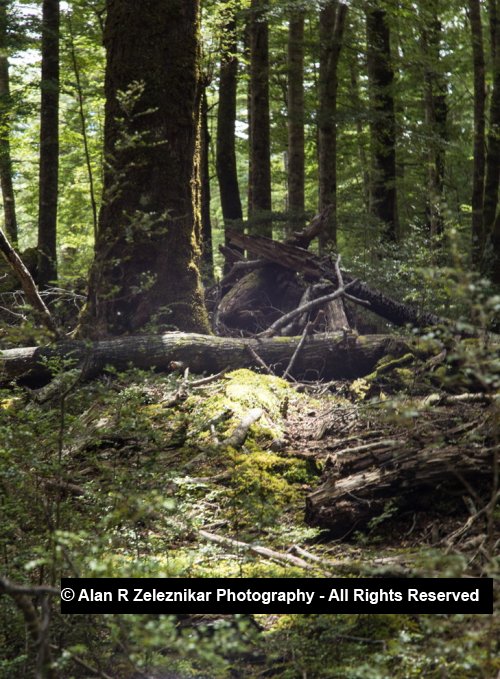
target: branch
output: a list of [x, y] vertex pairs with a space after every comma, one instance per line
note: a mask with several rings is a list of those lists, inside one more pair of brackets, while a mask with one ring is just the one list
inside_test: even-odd
[[43, 324], [55, 335], [57, 340], [60, 336], [60, 332], [50, 312], [42, 299], [34, 281], [30, 273], [21, 259], [8, 240], [2, 229], [0, 227], [0, 251], [8, 263], [19, 280], [29, 302], [36, 312]]
[[330, 302], [344, 295], [346, 290], [357, 283], [357, 279], [350, 281], [347, 285], [338, 288], [335, 292], [311, 301], [297, 308], [282, 316], [263, 332], [259, 333], [256, 337], [271, 337], [280, 329], [291, 321], [295, 317], [322, 305]]

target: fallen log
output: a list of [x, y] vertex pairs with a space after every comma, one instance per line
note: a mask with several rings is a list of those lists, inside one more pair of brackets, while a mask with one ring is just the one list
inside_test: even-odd
[[[47, 364], [56, 359], [72, 359], [72, 365], [66, 365], [65, 370], [81, 366], [83, 379], [89, 379], [103, 372], [108, 365], [120, 370], [132, 365], [141, 369], [171, 370], [171, 364], [180, 364], [188, 367], [191, 373], [215, 373], [228, 369], [259, 367], [259, 361], [271, 367], [277, 375], [284, 374], [302, 337], [254, 338], [250, 339], [211, 336], [191, 333], [172, 332], [159, 335], [126, 336], [94, 342], [68, 341], [44, 347], [32, 347], [0, 350], [0, 385], [15, 379], [31, 384], [43, 384], [53, 377]], [[378, 361], [387, 354], [397, 357], [417, 350], [416, 340], [385, 335], [347, 336], [343, 333], [313, 335], [307, 337], [293, 364], [292, 376], [310, 379], [327, 378], [355, 378], [371, 372]], [[440, 344], [428, 345], [430, 353], [440, 351]]]
[[[333, 265], [307, 250], [287, 243], [281, 243], [262, 236], [250, 236], [231, 230], [227, 231], [230, 242], [239, 247], [243, 248], [258, 257], [292, 271], [301, 273], [311, 280], [325, 279], [331, 281], [335, 286], [339, 287], [339, 280]], [[416, 307], [397, 301], [384, 293], [371, 287], [362, 281], [357, 280], [350, 289], [350, 294], [367, 302], [371, 311], [385, 318], [396, 325], [411, 324], [418, 327], [424, 327], [448, 323], [450, 322], [432, 313], [421, 310]], [[353, 283], [354, 278], [342, 270], [342, 276], [345, 284]], [[254, 265], [259, 265], [258, 259]]]
[[401, 511], [409, 508], [413, 511], [428, 510], [439, 511], [438, 500], [443, 502], [444, 512], [449, 512], [449, 503], [445, 504], [447, 498], [453, 498], [456, 505], [457, 496], [470, 495], [470, 489], [490, 488], [493, 471], [493, 448], [452, 445], [441, 447], [430, 445], [422, 449], [407, 441], [395, 441], [389, 440], [376, 450], [367, 446], [360, 454], [347, 455], [346, 462], [340, 461], [340, 468], [306, 498], [306, 521], [308, 525], [328, 529], [334, 537], [344, 537], [367, 526], [371, 520], [381, 516], [388, 512]]

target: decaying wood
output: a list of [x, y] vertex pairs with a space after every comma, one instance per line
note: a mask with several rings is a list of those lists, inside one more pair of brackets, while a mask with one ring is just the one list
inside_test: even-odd
[[[248, 236], [230, 229], [228, 236], [231, 242], [238, 246], [247, 250], [253, 255], [283, 267], [302, 274], [311, 280], [325, 279], [331, 281], [337, 288], [340, 284], [333, 265], [307, 250], [286, 243], [282, 243], [260, 236]], [[408, 323], [420, 327], [444, 324], [445, 320], [434, 314], [400, 302], [358, 280], [352, 286], [349, 291], [351, 295], [369, 302], [371, 311], [385, 318], [396, 325], [404, 325]], [[355, 280], [343, 270], [342, 274], [346, 285]]]
[[342, 451], [348, 454], [344, 462], [341, 455], [337, 455], [338, 468], [322, 485], [308, 496], [306, 506], [306, 522], [310, 525], [329, 529], [333, 535], [341, 537], [363, 528], [373, 519], [384, 514], [391, 502], [400, 509], [410, 507], [415, 511], [422, 509], [436, 509], [436, 492], [441, 500], [447, 496], [454, 497], [467, 494], [467, 486], [480, 487], [491, 483], [492, 473], [493, 447], [451, 445], [445, 446], [430, 445], [422, 449], [417, 444], [405, 441], [386, 440], [373, 444], [358, 446], [354, 451]]
[[[170, 370], [173, 363], [188, 366], [191, 373], [216, 373], [226, 369], [253, 368], [258, 367], [255, 354], [278, 375], [286, 370], [301, 338], [240, 338], [220, 337], [189, 333], [172, 332], [159, 335], [125, 336], [92, 343], [77, 340], [58, 343], [52, 346], [19, 348], [0, 351], [0, 384], [19, 378], [30, 384], [42, 384], [52, 377], [45, 361], [55, 358], [73, 359], [74, 364], [67, 369], [85, 365], [85, 380], [103, 372], [108, 365], [120, 370], [125, 369], [131, 364], [140, 369]], [[351, 377], [359, 377], [371, 372], [378, 361], [387, 354], [397, 357], [413, 352], [418, 346], [414, 340], [382, 335], [352, 336], [347, 341], [344, 333], [314, 335], [308, 337], [294, 363], [293, 374], [307, 379]], [[436, 341], [435, 346], [427, 343], [429, 353], [438, 352], [441, 347]]]

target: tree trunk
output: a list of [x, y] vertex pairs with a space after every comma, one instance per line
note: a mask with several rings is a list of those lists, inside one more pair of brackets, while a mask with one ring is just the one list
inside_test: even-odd
[[338, 79], [337, 73], [348, 6], [339, 2], [330, 0], [322, 9], [320, 15], [320, 36], [321, 50], [320, 55], [318, 133], [319, 173], [319, 211], [323, 210], [328, 205], [332, 206], [328, 227], [319, 237], [320, 252], [324, 251], [327, 245], [336, 246], [337, 238], [337, 199], [336, 195], [337, 183], [337, 124], [336, 120]]
[[[490, 105], [489, 128], [488, 132], [486, 162], [486, 171], [484, 191], [484, 202], [483, 209], [484, 231], [486, 238], [490, 235], [496, 215], [498, 203], [498, 189], [500, 177], [500, 50], [496, 49], [493, 64], [493, 71], [492, 75], [493, 83]], [[500, 37], [500, 24], [490, 16], [490, 21], [496, 28], [495, 40], [497, 44]], [[498, 10], [499, 0], [492, 3], [493, 10]], [[486, 253], [487, 257], [492, 253]]]
[[106, 76], [105, 147], [106, 165], [103, 200], [95, 257], [90, 276], [88, 302], [81, 319], [80, 335], [93, 338], [135, 332], [153, 321], [157, 327], [208, 332], [208, 321], [204, 307], [198, 267], [200, 254], [200, 205], [199, 148], [201, 87], [199, 69], [199, 0], [159, 3], [148, 0], [139, 7], [134, 0], [109, 1], [105, 33], [107, 56]]
[[[219, 87], [219, 97], [217, 123], [216, 165], [223, 219], [225, 228], [240, 228], [243, 216], [238, 179], [235, 143], [237, 80], [238, 63], [237, 54], [236, 23], [232, 14], [225, 25], [220, 68]], [[232, 12], [230, 3], [228, 12]], [[224, 271], [227, 273], [228, 265]]]
[[289, 23], [288, 50], [288, 195], [289, 233], [304, 226], [305, 201], [305, 167], [304, 142], [304, 11], [300, 10], [292, 13]]
[[427, 218], [428, 230], [431, 238], [441, 235], [444, 230], [443, 201], [445, 165], [445, 146], [447, 138], [447, 118], [448, 114], [447, 97], [447, 86], [443, 71], [440, 54], [440, 48], [442, 28], [438, 12], [438, 0], [431, 0], [424, 9], [424, 28], [422, 38], [424, 49], [424, 85], [425, 117], [428, 139], [428, 185]]
[[385, 10], [376, 7], [367, 9], [367, 58], [371, 105], [371, 151], [372, 157], [371, 180], [371, 211], [374, 218], [382, 224], [384, 238], [391, 241], [398, 241], [399, 227], [396, 182], [396, 127], [393, 92], [394, 75], [392, 65], [390, 42], [390, 33]]
[[468, 5], [472, 42], [474, 82], [474, 139], [473, 162], [472, 217], [472, 260], [475, 265], [480, 265], [485, 242], [483, 226], [483, 203], [485, 164], [485, 116], [486, 96], [485, 73], [485, 62], [481, 16], [481, 6], [479, 0], [469, 0]]
[[[332, 537], [341, 537], [366, 527], [370, 521], [384, 514], [391, 502], [392, 512], [408, 509], [415, 512], [426, 509], [438, 510], [436, 499], [436, 488], [441, 499], [467, 494], [468, 488], [477, 488], [479, 484], [491, 484], [493, 456], [491, 448], [454, 445], [443, 447], [432, 445], [422, 448], [416, 443], [389, 437], [385, 440], [358, 446], [358, 453], [349, 454], [349, 450], [335, 458], [335, 473], [307, 497], [306, 505], [306, 521], [309, 525], [325, 528], [332, 532]], [[444, 512], [450, 512], [447, 504]]]
[[[124, 336], [90, 344], [85, 341], [71, 341], [59, 343], [50, 347], [33, 347], [0, 351], [0, 384], [17, 378], [30, 383], [41, 383], [50, 379], [50, 372], [47, 366], [47, 359], [56, 357], [72, 359], [81, 366], [85, 377], [90, 378], [103, 372], [108, 365], [120, 370], [125, 369], [131, 364], [140, 369], [172, 370], [172, 362], [184, 365], [193, 373], [215, 373], [226, 369], [257, 368], [264, 362], [278, 374], [284, 373], [300, 341], [301, 337], [248, 339], [222, 337], [175, 332], [155, 335]], [[398, 357], [412, 352], [411, 343], [393, 336], [373, 335], [346, 338], [343, 333], [310, 336], [303, 346], [294, 364], [292, 375], [308, 379], [329, 378], [355, 378], [371, 372], [378, 361], [387, 354]]]
[[0, 181], [2, 194], [5, 225], [5, 229], [8, 237], [13, 244], [17, 243], [18, 235], [14, 193], [12, 177], [12, 165], [10, 148], [11, 106], [8, 54], [8, 47], [7, 32], [8, 26], [7, 7], [8, 3], [4, 0], [0, 5]]
[[201, 244], [202, 250], [201, 271], [202, 279], [207, 286], [214, 282], [214, 269], [212, 235], [211, 213], [210, 209], [211, 203], [210, 172], [210, 138], [208, 118], [208, 104], [207, 100], [206, 89], [203, 89], [201, 112], [201, 133], [200, 154], [201, 176]]
[[355, 54], [350, 61], [350, 96], [353, 109], [359, 113], [356, 116], [356, 140], [362, 178], [363, 194], [363, 203], [367, 214], [369, 214], [370, 208], [370, 187], [369, 164], [365, 147], [363, 130], [364, 126], [361, 116], [361, 112], [365, 110], [365, 105], [361, 98], [360, 91], [358, 73], [359, 64]]
[[272, 222], [270, 218], [270, 213], [272, 208], [271, 197], [270, 131], [269, 90], [269, 62], [268, 25], [265, 15], [267, 8], [267, 0], [251, 0], [250, 46], [250, 170], [249, 177], [251, 201], [249, 203], [249, 232], [272, 237]]
[[38, 242], [39, 258], [37, 277], [39, 285], [45, 285], [57, 279], [57, 253], [56, 249], [57, 229], [58, 175], [59, 139], [59, 49], [60, 15], [59, 0], [43, 0], [42, 11], [42, 60], [41, 93], [39, 202]]

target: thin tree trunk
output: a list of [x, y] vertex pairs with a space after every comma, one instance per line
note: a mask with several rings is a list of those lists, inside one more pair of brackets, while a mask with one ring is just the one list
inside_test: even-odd
[[394, 74], [392, 64], [390, 44], [390, 33], [385, 10], [376, 7], [367, 9], [367, 59], [371, 101], [371, 151], [372, 157], [371, 180], [371, 211], [374, 218], [382, 224], [384, 238], [391, 241], [398, 241], [399, 227], [396, 181], [396, 125], [393, 92]]
[[272, 222], [270, 216], [272, 206], [271, 199], [270, 129], [269, 92], [269, 62], [268, 25], [265, 15], [267, 8], [267, 0], [251, 0], [250, 47], [250, 181], [249, 225], [251, 232], [272, 237]]
[[444, 230], [444, 220], [442, 207], [443, 199], [445, 164], [445, 146], [447, 135], [447, 87], [442, 68], [440, 56], [440, 47], [442, 28], [438, 13], [438, 0], [432, 0], [428, 4], [424, 15], [425, 25], [423, 36], [425, 67], [424, 77], [425, 103], [425, 118], [428, 136], [428, 185], [427, 218], [428, 228], [431, 238], [442, 234]]
[[351, 103], [356, 114], [356, 125], [358, 152], [362, 177], [363, 195], [363, 200], [366, 212], [368, 213], [370, 208], [370, 180], [368, 168], [368, 160], [363, 138], [363, 122], [360, 113], [363, 109], [363, 106], [360, 94], [358, 78], [358, 63], [357, 58], [352, 58], [350, 62], [350, 69]]
[[[500, 50], [495, 49], [495, 57], [493, 61], [493, 85], [490, 103], [490, 117], [487, 144], [485, 184], [484, 189], [483, 222], [484, 233], [487, 238], [492, 230], [496, 214], [498, 202], [498, 189], [500, 177]], [[490, 20], [496, 28], [497, 34], [495, 40], [498, 44], [500, 29], [497, 21], [490, 16]], [[498, 9], [499, 0], [494, 0], [493, 7]]]
[[39, 210], [38, 237], [39, 260], [38, 269], [38, 284], [45, 285], [57, 279], [57, 257], [56, 248], [57, 224], [59, 134], [58, 130], [59, 116], [59, 48], [60, 14], [59, 0], [43, 0], [42, 11], [42, 61], [41, 94], [40, 145]]
[[[216, 165], [223, 219], [225, 228], [241, 228], [243, 216], [237, 169], [235, 140], [237, 82], [238, 61], [237, 56], [236, 24], [234, 16], [230, 16], [225, 26], [224, 35], [224, 41], [220, 67], [219, 90], [219, 100], [217, 122]], [[227, 274], [227, 265], [224, 270]]]
[[304, 114], [304, 11], [300, 10], [292, 13], [289, 24], [288, 51], [288, 210], [290, 214], [290, 231], [302, 228], [304, 224], [305, 198]]
[[336, 246], [337, 238], [337, 198], [336, 194], [337, 186], [337, 125], [336, 121], [338, 78], [337, 73], [348, 6], [333, 0], [323, 7], [320, 14], [320, 36], [321, 50], [320, 54], [318, 136], [319, 172], [319, 212], [328, 205], [332, 206], [328, 227], [319, 237], [320, 251], [324, 251], [327, 245]]
[[483, 226], [483, 201], [485, 170], [485, 115], [486, 97], [485, 74], [485, 62], [480, 0], [468, 0], [469, 17], [471, 30], [473, 57], [474, 85], [474, 138], [473, 161], [472, 218], [472, 259], [474, 264], [478, 265], [481, 260], [485, 240]]
[[10, 88], [7, 35], [7, 12], [8, 0], [1, 0], [0, 5], [0, 181], [2, 194], [6, 233], [12, 243], [17, 244], [18, 232], [15, 205], [15, 198], [12, 177], [12, 164], [10, 148], [10, 127], [11, 107]]
[[68, 15], [68, 23], [70, 43], [70, 51], [76, 83], [76, 91], [84, 150], [85, 160], [89, 184], [89, 195], [92, 213], [93, 224], [94, 242], [97, 238], [98, 220], [97, 202], [95, 195], [94, 182], [88, 138], [82, 83], [81, 82], [80, 71], [75, 48], [72, 20], [70, 15]]
[[201, 268], [201, 273], [203, 281], [207, 284], [213, 283], [214, 279], [214, 270], [211, 215], [210, 209], [211, 203], [210, 172], [209, 153], [210, 155], [210, 137], [208, 119], [208, 103], [205, 88], [202, 95], [201, 118], [201, 135], [200, 154], [201, 176], [201, 245], [202, 249]]

